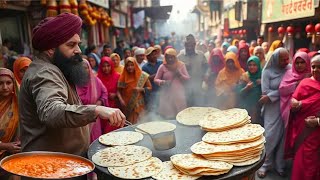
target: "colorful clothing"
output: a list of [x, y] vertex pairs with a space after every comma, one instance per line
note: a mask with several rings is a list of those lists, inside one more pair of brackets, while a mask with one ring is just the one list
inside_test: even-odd
[[30, 65], [32, 61], [29, 58], [25, 57], [20, 57], [14, 61], [13, 68], [14, 75], [16, 80], [19, 86], [21, 84], [22, 78], [21, 80], [19, 74], [20, 70], [21, 70], [25, 68], [29, 67], [29, 65]]
[[[155, 78], [155, 83], [159, 85], [164, 82], [169, 84], [163, 85], [160, 89], [160, 102], [158, 110], [158, 113], [165, 118], [170, 119], [176, 117], [177, 113], [181, 111], [187, 107], [186, 96], [185, 91], [184, 82], [190, 79], [190, 77], [187, 71], [185, 64], [180, 61], [176, 59], [175, 63], [171, 65], [167, 64], [166, 60], [164, 58], [164, 62], [160, 66]], [[170, 48], [171, 49], [167, 49], [165, 54], [176, 56], [177, 54], [174, 49]]]
[[[301, 81], [296, 90], [292, 96], [295, 99], [302, 102], [301, 108], [294, 115], [292, 119], [290, 119], [288, 126], [288, 130], [286, 138], [286, 153], [287, 157], [292, 157], [294, 150], [297, 150], [294, 156], [294, 159], [291, 180], [316, 180], [320, 179], [320, 140], [319, 142], [320, 134], [320, 127], [311, 128], [307, 128], [305, 124], [305, 119], [310, 116], [315, 116], [319, 113], [320, 109], [320, 82], [312, 78], [306, 78]], [[296, 144], [294, 143], [299, 142], [301, 137], [306, 137], [301, 140], [301, 144]]]
[[218, 108], [222, 109], [226, 109], [233, 108], [236, 106], [236, 98], [235, 87], [244, 71], [240, 66], [239, 62], [237, 58], [236, 54], [232, 53], [233, 52], [228, 52], [225, 56], [225, 62], [230, 59], [234, 61], [235, 69], [236, 70], [230, 70], [227, 66], [222, 69], [218, 74], [217, 78], [215, 82], [216, 94], [219, 98], [218, 102], [222, 102], [224, 103], [219, 103], [220, 107]]
[[[253, 123], [262, 124], [260, 116], [260, 112], [261, 110], [260, 106], [258, 102], [261, 97], [261, 83], [257, 82], [261, 80], [261, 75], [262, 71], [259, 58], [256, 56], [251, 56], [248, 60], [247, 65], [251, 62], [253, 62], [257, 65], [258, 69], [256, 73], [250, 73], [250, 71], [243, 73], [240, 79], [240, 82], [237, 87], [237, 90], [239, 94], [239, 99], [238, 103], [239, 107], [246, 109], [251, 117], [252, 124]], [[253, 87], [245, 92], [243, 89], [249, 82], [253, 82]]]
[[119, 76], [123, 71], [124, 67], [125, 66], [121, 65], [120, 60], [121, 62], [120, 56], [116, 53], [112, 53], [110, 56], [111, 59], [115, 58], [114, 57], [118, 58], [119, 62], [119, 64], [116, 68], [115, 66], [114, 69], [118, 74], [119, 72]]
[[[81, 100], [82, 104], [87, 105], [95, 105], [98, 100], [100, 100], [101, 101], [103, 106], [108, 106], [108, 94], [107, 90], [102, 83], [99, 78], [96, 77], [93, 73], [89, 63], [87, 60], [84, 60], [84, 63], [88, 66], [90, 79], [88, 84], [82, 87], [76, 87], [77, 92]], [[90, 134], [90, 138], [91, 142], [92, 142], [102, 135], [104, 130], [102, 129], [104, 128], [102, 125], [104, 120], [99, 119], [101, 118], [97, 118], [96, 122], [89, 124]]]
[[266, 159], [263, 165], [260, 169], [260, 171], [266, 171], [270, 168], [274, 161], [275, 167], [278, 172], [284, 172], [285, 165], [284, 154], [284, 124], [281, 116], [280, 105], [280, 99], [279, 88], [282, 78], [286, 72], [286, 71], [292, 67], [288, 64], [286, 68], [279, 68], [279, 61], [280, 51], [284, 51], [284, 48], [278, 48], [272, 55], [270, 59], [267, 63], [262, 73], [261, 85], [262, 87], [262, 95], [267, 95], [271, 101], [263, 105], [262, 110], [262, 114], [264, 121], [265, 135], [266, 141], [265, 145], [266, 151]]
[[126, 65], [130, 62], [134, 63], [134, 67], [135, 71], [134, 74], [130, 74], [126, 69], [125, 65], [125, 69], [121, 75], [118, 82], [118, 88], [123, 99], [125, 101], [126, 107], [122, 107], [122, 109], [127, 119], [128, 120], [132, 123], [137, 123], [140, 115], [142, 114], [145, 108], [144, 95], [144, 93], [135, 91], [134, 88], [139, 87], [139, 88], [143, 88], [147, 91], [152, 89], [152, 86], [148, 78], [150, 76], [149, 75], [141, 70], [138, 64], [135, 59], [135, 58], [130, 57], [126, 59]]
[[[311, 75], [311, 69], [310, 60], [306, 52], [297, 52], [293, 58], [292, 69], [289, 69], [283, 77], [279, 88], [280, 96], [280, 105], [282, 118], [284, 121], [285, 128], [286, 127], [289, 120], [290, 111], [291, 107], [291, 97], [300, 81], [306, 77], [310, 77]], [[298, 57], [303, 59], [304, 60], [306, 64], [306, 68], [304, 72], [299, 73], [296, 69], [295, 62]]]
[[271, 57], [274, 51], [278, 48], [282, 46], [282, 41], [278, 40], [275, 40], [271, 45], [268, 52], [266, 56], [266, 61], [270, 61], [269, 60]]
[[[13, 93], [5, 97], [1, 98], [0, 103], [0, 132], [1, 132], [0, 136], [0, 140], [2, 143], [6, 143], [13, 142], [17, 133], [19, 121], [18, 100], [18, 90], [14, 75], [9, 69], [4, 68], [0, 68], [0, 76], [7, 76], [11, 78], [14, 86]], [[0, 157], [3, 157], [5, 151], [0, 151]]]
[[[245, 70], [246, 72], [247, 70], [247, 62], [250, 56], [249, 50], [249, 46], [245, 43], [239, 43], [238, 54], [238, 58], [241, 68]], [[241, 51], [245, 51], [247, 52], [247, 56], [242, 58], [240, 54], [241, 54]]]

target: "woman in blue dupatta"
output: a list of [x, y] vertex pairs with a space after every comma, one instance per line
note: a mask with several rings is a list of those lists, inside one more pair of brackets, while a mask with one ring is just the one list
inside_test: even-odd
[[262, 124], [260, 119], [261, 119], [259, 114], [261, 110], [260, 106], [258, 102], [261, 96], [261, 77], [262, 71], [259, 58], [256, 56], [251, 56], [248, 60], [247, 62], [248, 70], [247, 72], [243, 73], [237, 86], [237, 91], [239, 96], [238, 101], [239, 108], [240, 107], [246, 109], [251, 117], [252, 124], [253, 123]]

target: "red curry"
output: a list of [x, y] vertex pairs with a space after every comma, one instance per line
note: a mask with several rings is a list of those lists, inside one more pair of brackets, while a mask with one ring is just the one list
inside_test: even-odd
[[15, 158], [5, 162], [2, 166], [6, 171], [23, 176], [26, 176], [36, 178], [68, 178], [83, 175], [91, 172], [93, 168], [91, 164], [83, 160], [71, 157], [55, 155], [33, 155], [31, 156], [24, 156]]

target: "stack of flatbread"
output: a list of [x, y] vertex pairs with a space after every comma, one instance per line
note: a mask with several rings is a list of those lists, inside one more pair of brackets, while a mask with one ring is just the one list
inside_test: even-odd
[[224, 174], [228, 172], [232, 169], [232, 165], [228, 163], [219, 161], [213, 161], [205, 159], [203, 157], [193, 154], [178, 154], [177, 155], [173, 155], [170, 159], [175, 168], [187, 175], [199, 176], [206, 175], [204, 176], [219, 175]]
[[209, 132], [203, 136], [202, 141], [195, 144], [191, 147], [191, 151], [196, 154], [200, 155], [205, 158], [209, 160], [220, 161], [227, 162], [236, 166], [244, 166], [253, 164], [260, 160], [260, 156], [264, 148], [265, 139], [263, 135], [265, 129], [259, 125], [255, 124], [248, 124], [241, 127], [228, 130], [220, 132]]
[[240, 127], [251, 122], [250, 120], [251, 118], [248, 114], [248, 112], [244, 109], [235, 108], [231, 109], [220, 111], [211, 112], [204, 117], [204, 119], [200, 120], [199, 125], [206, 131], [210, 131], [215, 132], [229, 130], [235, 128]]
[[152, 151], [145, 147], [133, 145], [128, 145], [126, 146], [121, 146], [109, 147], [102, 150], [93, 155], [92, 160], [95, 164], [103, 167], [107, 167], [110, 173], [115, 176], [120, 178], [127, 179], [139, 179], [153, 176], [158, 174], [163, 169], [162, 161], [156, 157], [152, 157]]
[[220, 111], [221, 110], [211, 107], [190, 107], [181, 111], [177, 114], [176, 119], [179, 123], [190, 126], [194, 126], [199, 125], [199, 121], [202, 120], [204, 120], [204, 118], [206, 115], [216, 111]]

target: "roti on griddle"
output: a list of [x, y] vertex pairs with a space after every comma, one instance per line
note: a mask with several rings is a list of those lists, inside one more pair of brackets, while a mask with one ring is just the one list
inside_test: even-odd
[[[139, 124], [137, 127], [149, 133], [150, 134], [156, 134], [164, 132], [167, 132], [175, 130], [176, 126], [177, 125], [168, 122], [162, 121], [151, 121], [153, 122], [142, 123], [144, 124]], [[140, 132], [137, 128], [136, 131]], [[141, 133], [143, 133], [142, 131]]]
[[152, 157], [152, 151], [146, 147], [133, 145], [128, 145], [126, 146], [121, 146], [109, 147], [99, 151], [92, 156], [92, 161], [96, 164], [103, 167], [116, 167], [129, 165], [144, 161]]
[[176, 119], [179, 123], [186, 125], [192, 126], [199, 125], [199, 121], [203, 119], [208, 114], [212, 112], [219, 111], [221, 110], [211, 107], [190, 107], [181, 111], [177, 114]]
[[165, 161], [167, 162], [163, 162], [163, 167], [162, 171], [158, 174], [151, 177], [157, 180], [193, 180], [197, 179], [202, 176], [195, 176], [187, 175], [183, 173], [176, 168], [175, 168], [171, 162], [172, 161]]
[[113, 175], [120, 178], [125, 179], [140, 179], [153, 176], [156, 175], [162, 171], [163, 165], [161, 160], [155, 157], [151, 157], [150, 159], [134, 164], [126, 166], [120, 167], [108, 167], [108, 171]]
[[141, 133], [132, 131], [120, 131], [116, 132], [110, 132], [99, 137], [99, 142], [105, 145], [116, 146], [133, 144], [138, 142], [143, 139], [143, 135]]

